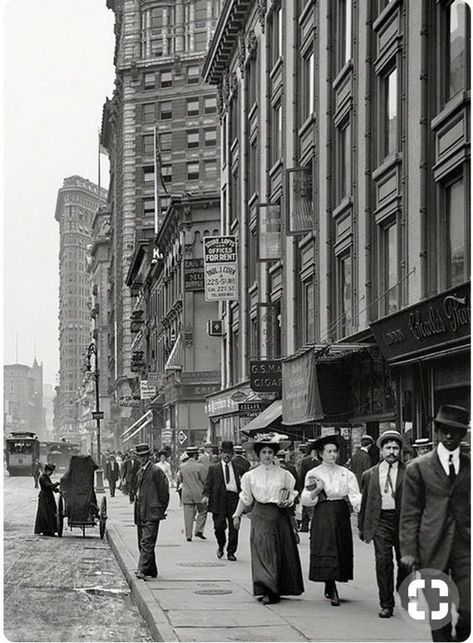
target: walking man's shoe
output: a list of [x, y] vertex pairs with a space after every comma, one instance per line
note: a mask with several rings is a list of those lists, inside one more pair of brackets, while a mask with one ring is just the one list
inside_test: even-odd
[[207, 540], [206, 539], [205, 535], [201, 532], [197, 532], [199, 533], [195, 533], [195, 537], [197, 537], [203, 540]]
[[192, 538], [186, 538], [187, 542], [192, 542]]
[[227, 557], [228, 560], [231, 561], [235, 561], [237, 560], [235, 555], [233, 554], [228, 554]]
[[379, 617], [382, 618], [389, 618], [393, 616], [393, 610], [390, 608], [382, 608], [378, 614]]
[[220, 559], [223, 557], [224, 553], [223, 549], [218, 549], [217, 552], [217, 558]]

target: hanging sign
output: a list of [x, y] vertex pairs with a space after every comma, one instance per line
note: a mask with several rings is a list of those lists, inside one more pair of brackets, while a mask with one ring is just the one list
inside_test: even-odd
[[260, 204], [258, 207], [258, 261], [275, 261], [281, 259], [281, 223], [280, 208], [279, 204]]
[[140, 380], [140, 396], [142, 400], [155, 398], [156, 394], [156, 387], [147, 380]]
[[187, 435], [184, 431], [180, 430], [178, 433], [178, 441], [180, 445], [183, 445], [187, 440]]
[[225, 301], [238, 299], [238, 267], [237, 244], [236, 237], [232, 235], [226, 236], [204, 237], [204, 263], [205, 301]]

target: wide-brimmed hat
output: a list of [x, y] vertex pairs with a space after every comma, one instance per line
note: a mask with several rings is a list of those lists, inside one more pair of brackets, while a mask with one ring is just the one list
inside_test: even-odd
[[466, 431], [469, 427], [469, 413], [467, 409], [463, 407], [454, 405], [441, 405], [434, 420], [434, 425], [443, 425], [452, 428]]
[[429, 447], [433, 445], [433, 442], [428, 439], [430, 438], [417, 438], [412, 445], [415, 448], [422, 448]]
[[47, 470], [54, 471], [56, 467], [56, 465], [51, 463], [46, 463], [44, 467], [45, 471]]
[[134, 450], [136, 455], [138, 456], [145, 455], [151, 453], [151, 449], [149, 445], [147, 443], [143, 443], [135, 446]]
[[397, 430], [390, 429], [383, 432], [377, 439], [376, 444], [381, 449], [384, 442], [394, 440], [398, 442], [401, 448], [403, 447], [403, 439], [401, 435]]
[[375, 441], [373, 437], [367, 434], [365, 434], [361, 436], [360, 441], [368, 440], [369, 441], [372, 443], [376, 442]]
[[344, 442], [342, 436], [339, 434], [329, 434], [331, 435], [326, 435], [309, 442], [309, 450], [317, 450], [318, 452], [322, 450], [326, 444], [335, 444], [339, 450], [342, 448]]

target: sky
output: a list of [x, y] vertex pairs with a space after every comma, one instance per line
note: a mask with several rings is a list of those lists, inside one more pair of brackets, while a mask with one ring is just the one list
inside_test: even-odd
[[[35, 355], [44, 365], [44, 381], [55, 386], [59, 360], [58, 328], [59, 246], [59, 225], [54, 218], [57, 195], [65, 177], [78, 174], [97, 183], [97, 144], [104, 100], [112, 96], [114, 84], [114, 15], [103, 0], [0, 0], [2, 32], [3, 116], [3, 299], [4, 363], [16, 363], [16, 338], [18, 334], [18, 362], [31, 365]], [[108, 176], [107, 159], [102, 156], [102, 185], [107, 188]]]

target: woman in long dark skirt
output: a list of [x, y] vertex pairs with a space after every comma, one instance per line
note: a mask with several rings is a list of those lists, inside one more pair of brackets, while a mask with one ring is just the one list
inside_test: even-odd
[[59, 482], [55, 483], [52, 482], [50, 476], [53, 472], [55, 468], [55, 464], [46, 464], [44, 468], [44, 473], [39, 477], [40, 489], [38, 500], [38, 507], [36, 517], [34, 532], [36, 534], [42, 534], [46, 536], [54, 536], [57, 530], [56, 516], [57, 508], [54, 496], [54, 492], [58, 492]]
[[265, 604], [276, 603], [282, 596], [303, 594], [304, 588], [299, 553], [294, 530], [292, 525], [290, 509], [297, 494], [294, 488], [295, 482], [294, 477], [286, 470], [278, 466], [275, 456], [279, 449], [279, 440], [287, 436], [270, 435], [266, 438], [254, 443], [253, 447], [260, 461], [259, 465], [242, 475], [240, 499], [233, 518], [235, 528], [239, 529], [241, 516], [245, 509], [255, 501], [251, 516], [250, 550], [254, 595]]
[[361, 504], [361, 495], [355, 475], [345, 467], [336, 464], [341, 442], [340, 435], [329, 435], [315, 441], [314, 446], [317, 450], [322, 463], [306, 473], [305, 486], [301, 496], [303, 506], [314, 507], [310, 536], [310, 561], [309, 580], [325, 582], [325, 597], [331, 600], [331, 606], [340, 606], [340, 601], [335, 581], [346, 582], [353, 579], [353, 543], [350, 516], [350, 503], [354, 511], [358, 512]]

